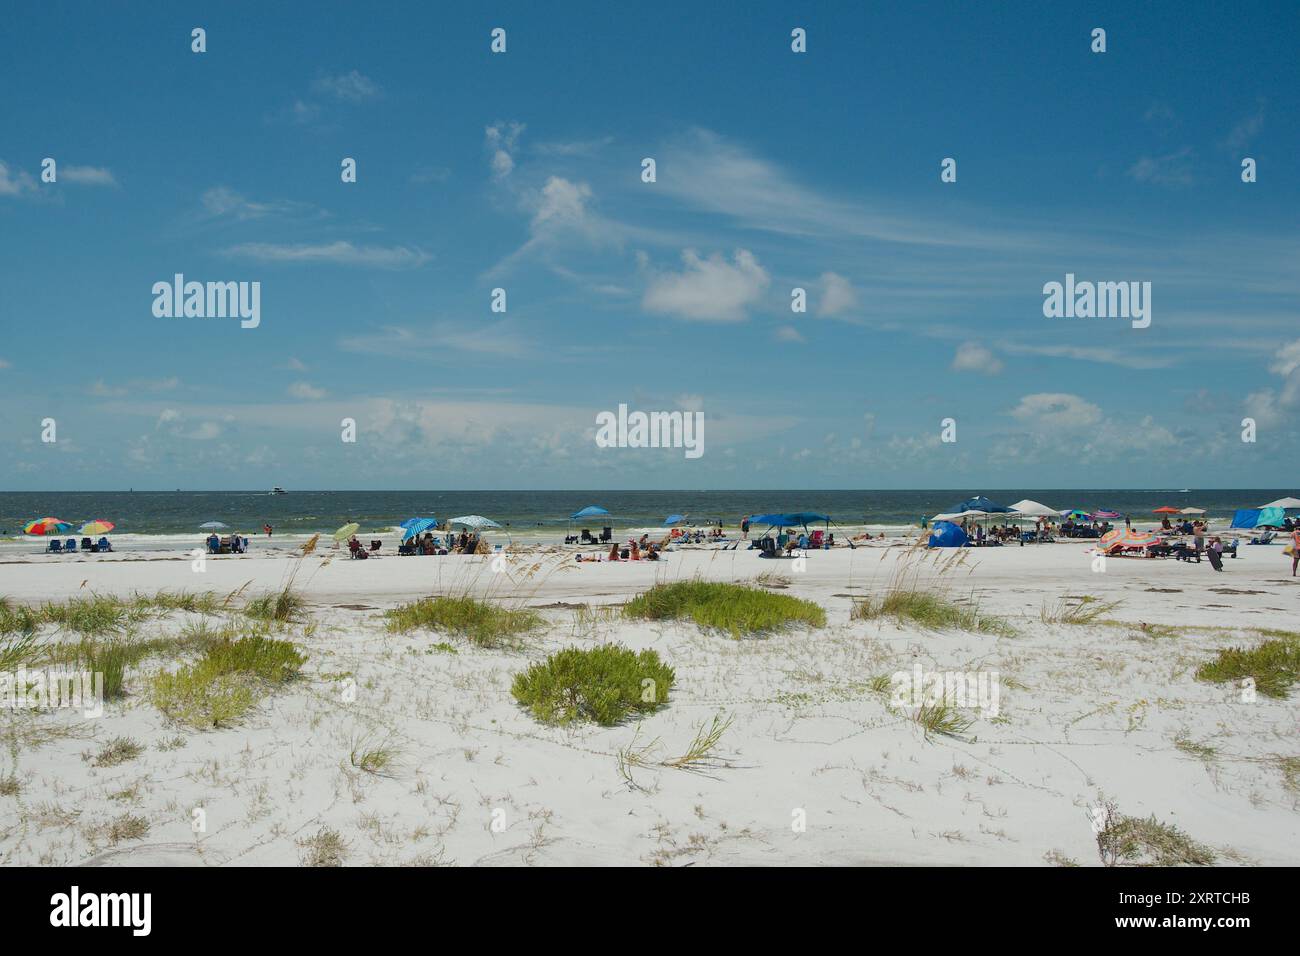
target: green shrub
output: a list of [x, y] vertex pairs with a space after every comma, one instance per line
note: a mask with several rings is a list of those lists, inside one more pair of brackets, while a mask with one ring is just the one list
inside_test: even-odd
[[821, 627], [826, 623], [825, 610], [812, 602], [739, 584], [691, 580], [658, 585], [634, 597], [624, 608], [625, 616], [651, 620], [691, 620], [702, 628], [722, 630], [736, 637], [752, 634], [762, 634], [798, 625]]
[[654, 650], [645, 650], [637, 653], [618, 645], [607, 644], [588, 649], [566, 648], [516, 675], [512, 687], [512, 694], [519, 703], [527, 707], [536, 719], [548, 724], [567, 724], [581, 719], [606, 726], [616, 725], [630, 713], [649, 713], [666, 703], [675, 677], [674, 671], [662, 662]]
[[545, 620], [533, 610], [505, 608], [465, 596], [438, 596], [425, 598], [398, 607], [385, 612], [389, 631], [404, 632], [416, 629], [442, 630], [461, 636], [482, 647], [494, 647], [517, 642], [518, 636], [540, 628]]
[[1259, 693], [1272, 698], [1285, 698], [1292, 684], [1300, 679], [1300, 641], [1289, 639], [1265, 641], [1254, 649], [1232, 648], [1220, 650], [1214, 660], [1202, 664], [1196, 671], [1196, 679], [1211, 682], [1238, 682], [1247, 677], [1252, 678]]
[[1154, 866], [1163, 867], [1193, 865], [1207, 866], [1214, 863], [1216, 855], [1212, 849], [1194, 840], [1175, 826], [1161, 822], [1154, 815], [1146, 819], [1131, 817], [1119, 813], [1113, 803], [1106, 803], [1101, 819], [1102, 825], [1096, 836], [1099, 855], [1105, 866]]

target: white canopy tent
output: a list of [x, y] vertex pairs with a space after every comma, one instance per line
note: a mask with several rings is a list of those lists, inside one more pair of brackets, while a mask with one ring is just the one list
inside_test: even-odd
[[1030, 499], [1023, 499], [1010, 506], [1015, 516], [1032, 517], [1047, 517], [1056, 518], [1060, 516], [1060, 512]]
[[1207, 512], [1203, 509], [1192, 507], [1187, 507], [1180, 510], [1178, 513], [1184, 515], [1203, 515]]

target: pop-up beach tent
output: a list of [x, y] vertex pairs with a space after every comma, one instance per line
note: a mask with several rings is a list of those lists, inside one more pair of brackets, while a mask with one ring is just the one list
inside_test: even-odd
[[765, 524], [770, 527], [791, 528], [802, 526], [806, 528], [808, 524], [824, 522], [828, 527], [831, 519], [827, 515], [811, 512], [796, 512], [794, 513], [774, 513], [750, 516], [751, 524]]
[[1059, 511], [1035, 501], [1028, 499], [1023, 499], [1010, 506], [1011, 512], [1017, 515], [1027, 517], [1048, 517], [1055, 518], [1059, 516]]
[[1285, 511], [1279, 507], [1265, 507], [1258, 509], [1238, 509], [1234, 514], [1231, 528], [1242, 529], [1251, 529], [1259, 527], [1282, 528], [1285, 523]]
[[940, 520], [935, 522], [928, 540], [928, 547], [961, 547], [967, 543], [968, 537], [961, 527], [949, 521]]

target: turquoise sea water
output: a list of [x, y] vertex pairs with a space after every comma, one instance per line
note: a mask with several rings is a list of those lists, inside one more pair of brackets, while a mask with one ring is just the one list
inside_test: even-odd
[[632, 528], [660, 525], [669, 513], [682, 513], [701, 526], [719, 519], [732, 527], [746, 514], [783, 511], [819, 511], [846, 526], [896, 527], [917, 525], [921, 519], [948, 510], [965, 498], [981, 493], [1004, 505], [1026, 497], [1056, 508], [1108, 509], [1132, 515], [1135, 522], [1152, 520], [1151, 510], [1161, 506], [1205, 508], [1212, 518], [1227, 519], [1236, 508], [1256, 506], [1296, 492], [1286, 489], [1119, 490], [1115, 489], [973, 489], [965, 492], [948, 490], [724, 491], [295, 491], [273, 496], [264, 491], [233, 491], [0, 493], [0, 538], [20, 537], [23, 523], [49, 515], [75, 523], [102, 518], [117, 523], [115, 535], [168, 536], [196, 534], [201, 523], [217, 520], [251, 535], [269, 522], [278, 536], [331, 532], [347, 522], [360, 522], [363, 533], [379, 532], [413, 516], [436, 516], [439, 520], [469, 514], [485, 515], [508, 527], [517, 536], [562, 534], [570, 515], [588, 505], [600, 505], [613, 513], [609, 519], [585, 519], [578, 527]]

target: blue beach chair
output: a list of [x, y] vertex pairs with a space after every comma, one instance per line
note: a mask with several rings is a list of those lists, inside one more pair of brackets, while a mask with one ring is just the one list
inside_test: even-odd
[[70, 538], [66, 540], [64, 548], [65, 553], [73, 553], [77, 552], [77, 543], [75, 538]]
[[57, 539], [49, 541], [48, 551], [52, 553], [62, 553], [62, 542]]

